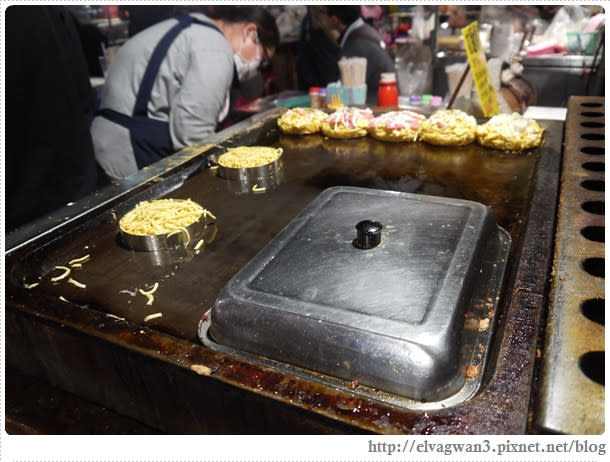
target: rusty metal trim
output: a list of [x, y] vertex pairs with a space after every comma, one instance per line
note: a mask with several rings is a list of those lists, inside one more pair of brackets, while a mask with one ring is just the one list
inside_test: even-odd
[[[604, 240], [604, 214], [586, 212], [583, 203], [595, 201], [604, 209], [604, 97], [572, 97], [569, 102], [565, 131], [564, 153], [551, 290], [542, 366], [542, 377], [535, 424], [547, 432], [570, 434], [600, 434], [604, 432], [604, 401], [605, 387], [603, 383], [605, 329], [603, 324], [605, 295], [603, 266], [605, 249]], [[598, 314], [588, 317], [583, 314], [583, 306], [592, 302]], [[586, 359], [591, 353], [595, 354], [591, 362]], [[586, 262], [592, 263], [594, 268], [587, 268]]]

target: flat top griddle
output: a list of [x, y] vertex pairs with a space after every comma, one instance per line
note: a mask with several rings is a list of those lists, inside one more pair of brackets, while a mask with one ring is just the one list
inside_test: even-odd
[[[179, 355], [178, 363], [187, 365], [192, 359], [182, 356], [183, 347], [173, 346], [173, 338], [180, 344], [193, 345], [190, 355], [198, 351], [197, 326], [202, 314], [211, 307], [223, 288], [249, 261], [323, 190], [333, 186], [354, 186], [472, 200], [489, 206], [500, 224], [513, 237], [513, 252], [526, 222], [541, 149], [515, 156], [474, 146], [446, 149], [420, 143], [402, 144], [383, 143], [367, 138], [356, 140], [331, 140], [315, 135], [304, 137], [285, 136], [278, 133], [274, 114], [249, 130], [226, 139], [225, 146], [258, 144], [284, 147], [281, 180], [263, 192], [241, 191], [209, 169], [203, 160], [213, 149], [190, 161], [176, 166], [168, 162], [164, 174], [113, 200], [98, 204], [94, 211], [67, 222], [56, 230], [31, 241], [6, 255], [6, 283], [7, 305], [12, 309], [62, 317], [76, 329], [120, 344], [128, 350], [147, 351], [146, 342], [136, 334], [141, 331], [154, 333], [151, 338], [163, 339], [163, 357]], [[206, 228], [206, 244], [200, 250], [173, 254], [146, 253], [125, 249], [118, 238], [118, 218], [142, 200], [165, 197], [191, 198], [218, 216], [215, 224]], [[65, 280], [51, 281], [62, 271], [55, 269], [85, 255], [90, 257], [80, 268], [73, 268], [70, 277], [85, 287], [77, 286]], [[546, 149], [559, 154], [561, 123], [542, 122], [552, 135]], [[152, 305], [137, 290], [149, 290], [157, 282]], [[86, 321], [101, 316], [106, 320], [97, 328]], [[145, 323], [145, 317], [158, 312], [163, 315]], [[216, 376], [224, 377], [224, 366], [218, 366]], [[159, 347], [151, 345], [150, 355], [156, 355]]]
[[[356, 140], [329, 140], [317, 135], [298, 137], [279, 135], [276, 128], [262, 134], [257, 143], [284, 147], [282, 181], [277, 187], [258, 194], [239, 192], [234, 182], [218, 177], [213, 170], [197, 170], [185, 180], [177, 174], [92, 218], [77, 229], [70, 229], [59, 239], [37, 249], [17, 264], [9, 274], [14, 284], [25, 292], [55, 301], [62, 297], [77, 306], [84, 306], [138, 323], [151, 313], [161, 312], [163, 316], [147, 324], [178, 337], [197, 341], [197, 325], [202, 313], [211, 307], [224, 285], [266, 244], [323, 190], [330, 186], [347, 185], [428, 194], [473, 200], [489, 205], [498, 218], [498, 224], [510, 231], [516, 231], [527, 203], [529, 184], [538, 156], [536, 152], [517, 156], [506, 156], [496, 151], [484, 150], [474, 145], [448, 150], [420, 143], [394, 144], [379, 142], [367, 138]], [[140, 201], [163, 197], [192, 199], [217, 215], [216, 223], [207, 230], [209, 243], [198, 253], [192, 252], [182, 255], [133, 251], [122, 246], [118, 234], [118, 219]], [[73, 270], [72, 278], [87, 286], [83, 290], [64, 281], [54, 283], [50, 279], [60, 273], [54, 266], [64, 266], [71, 260], [88, 254], [92, 257], [82, 268]], [[139, 289], [147, 290], [159, 282], [153, 305], [147, 305], [147, 298], [138, 294]], [[25, 290], [23, 285], [41, 283], [35, 289]]]

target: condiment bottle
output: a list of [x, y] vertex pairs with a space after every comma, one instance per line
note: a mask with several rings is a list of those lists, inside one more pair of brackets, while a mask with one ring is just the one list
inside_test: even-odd
[[310, 103], [311, 107], [314, 108], [320, 108], [319, 87], [310, 87], [309, 89]]
[[398, 106], [398, 92], [396, 84], [396, 77], [395, 73], [382, 73], [379, 84], [378, 97], [378, 106], [393, 107]]
[[325, 108], [327, 103], [327, 89], [325, 88], [320, 88], [319, 91], [319, 100], [320, 108]]
[[440, 96], [432, 96], [431, 100], [430, 101], [430, 106], [435, 109], [440, 109], [443, 103], [443, 98]]

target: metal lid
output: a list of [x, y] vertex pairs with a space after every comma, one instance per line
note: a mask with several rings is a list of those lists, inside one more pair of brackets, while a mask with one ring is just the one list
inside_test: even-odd
[[[466, 382], [464, 351], [473, 349], [474, 345], [464, 345], [464, 316], [470, 305], [474, 285], [488, 288], [490, 280], [480, 281], [481, 258], [491, 258], [495, 266], [499, 246], [507, 253], [506, 236], [502, 245], [498, 245], [498, 232], [493, 215], [487, 207], [473, 202], [427, 196], [349, 187], [337, 187], [326, 190], [234, 277], [219, 296], [212, 310], [208, 334], [213, 342], [334, 376], [417, 400], [441, 400], [457, 392]], [[353, 245], [365, 221], [366, 242], [379, 240], [378, 245], [366, 246]], [[495, 250], [488, 254], [490, 242]]]

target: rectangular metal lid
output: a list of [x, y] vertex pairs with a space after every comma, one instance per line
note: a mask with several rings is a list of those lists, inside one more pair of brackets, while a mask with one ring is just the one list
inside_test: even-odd
[[[490, 280], [481, 280], [482, 265], [502, 263], [508, 251], [508, 237], [498, 231], [493, 214], [484, 205], [469, 201], [351, 187], [335, 187], [324, 191], [229, 282], [211, 310], [209, 331], [204, 334], [216, 343], [334, 376], [417, 400], [440, 400], [452, 395], [465, 384], [464, 369], [469, 353], [464, 354], [464, 316], [470, 306], [474, 287], [489, 289]], [[372, 220], [382, 224], [380, 243], [366, 251], [354, 245], [357, 222]], [[474, 344], [465, 347], [471, 352]]]

